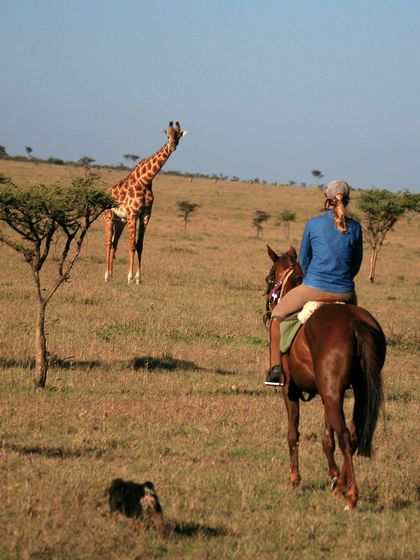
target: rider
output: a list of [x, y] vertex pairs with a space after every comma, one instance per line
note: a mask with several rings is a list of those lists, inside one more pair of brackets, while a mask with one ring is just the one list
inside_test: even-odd
[[280, 323], [287, 316], [301, 309], [305, 303], [322, 298], [357, 303], [353, 280], [359, 271], [363, 256], [362, 231], [360, 224], [347, 216], [346, 207], [350, 199], [350, 187], [344, 180], [334, 180], [328, 184], [324, 197], [325, 214], [309, 219], [304, 230], [299, 256], [299, 263], [305, 275], [302, 283], [285, 294], [273, 309], [269, 324], [270, 346], [270, 368], [267, 374], [265, 385], [285, 386], [285, 377], [282, 370], [280, 347]]

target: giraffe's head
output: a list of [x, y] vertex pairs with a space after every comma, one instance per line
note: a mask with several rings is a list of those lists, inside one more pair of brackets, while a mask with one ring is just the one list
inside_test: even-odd
[[188, 131], [181, 131], [179, 122], [175, 122], [175, 127], [173, 126], [173, 122], [171, 121], [167, 130], [164, 130], [164, 132], [168, 138], [168, 144], [171, 151], [175, 151], [181, 137], [186, 135]]

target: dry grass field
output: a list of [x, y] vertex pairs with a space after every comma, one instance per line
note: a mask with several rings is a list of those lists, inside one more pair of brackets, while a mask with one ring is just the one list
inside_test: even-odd
[[[277, 559], [410, 559], [419, 558], [419, 479], [418, 428], [419, 398], [418, 345], [420, 231], [418, 218], [403, 219], [389, 235], [379, 258], [375, 284], [368, 283], [369, 247], [357, 281], [359, 303], [371, 311], [381, 323], [390, 344], [383, 374], [386, 400], [385, 421], [380, 421], [374, 439], [374, 459], [354, 458], [360, 498], [356, 512], [344, 512], [344, 501], [331, 498], [321, 443], [323, 415], [319, 397], [301, 407], [301, 487], [293, 491], [288, 485], [288, 452], [286, 442], [286, 417], [280, 392], [263, 386], [268, 352], [263, 322], [265, 277], [271, 265], [264, 246], [266, 242], [279, 252], [298, 244], [306, 219], [322, 209], [319, 189], [234, 183], [160, 175], [154, 180], [155, 204], [145, 241], [142, 285], [127, 285], [127, 232], [122, 235], [112, 284], [104, 284], [104, 244], [101, 218], [90, 231], [70, 281], [59, 290], [47, 308], [48, 347], [52, 362], [45, 390], [35, 390], [31, 380], [35, 301], [30, 267], [7, 247], [0, 247], [0, 304], [2, 312], [0, 339], [0, 559]], [[142, 530], [136, 522], [119, 514], [110, 515], [105, 490], [116, 477], [136, 482], [153, 481], [162, 504], [168, 535], [162, 540], [153, 529]], [[81, 171], [74, 167], [0, 161], [0, 171], [19, 184], [65, 182]], [[177, 200], [199, 203], [184, 237], [182, 220], [177, 216]], [[273, 217], [285, 208], [297, 212], [288, 241]], [[257, 209], [268, 211], [273, 216], [258, 239], [251, 222]], [[111, 184], [124, 175], [123, 171], [101, 170], [104, 184]], [[353, 401], [350, 393], [345, 406], [349, 411]]]

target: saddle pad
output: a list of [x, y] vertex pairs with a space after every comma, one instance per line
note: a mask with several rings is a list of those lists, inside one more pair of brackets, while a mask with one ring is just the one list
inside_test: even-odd
[[315, 311], [320, 307], [328, 303], [331, 304], [341, 304], [345, 305], [345, 302], [340, 300], [327, 299], [323, 300], [324, 299], [318, 299], [320, 300], [310, 301], [305, 304], [300, 312], [298, 313], [297, 317], [303, 325], [313, 313]]
[[281, 336], [280, 351], [283, 353], [287, 353], [298, 331], [302, 325], [302, 322], [298, 318], [298, 314], [294, 313], [283, 320], [280, 325], [281, 332]]
[[309, 301], [304, 305], [302, 309], [298, 314], [298, 318], [301, 322], [303, 325], [312, 314], [313, 312], [323, 305], [324, 305], [324, 302], [318, 301]]

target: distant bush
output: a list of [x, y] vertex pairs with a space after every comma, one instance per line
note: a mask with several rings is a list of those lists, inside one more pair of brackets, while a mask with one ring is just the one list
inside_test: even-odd
[[62, 159], [54, 157], [50, 157], [47, 159], [47, 163], [57, 165], [64, 165], [64, 161]]

